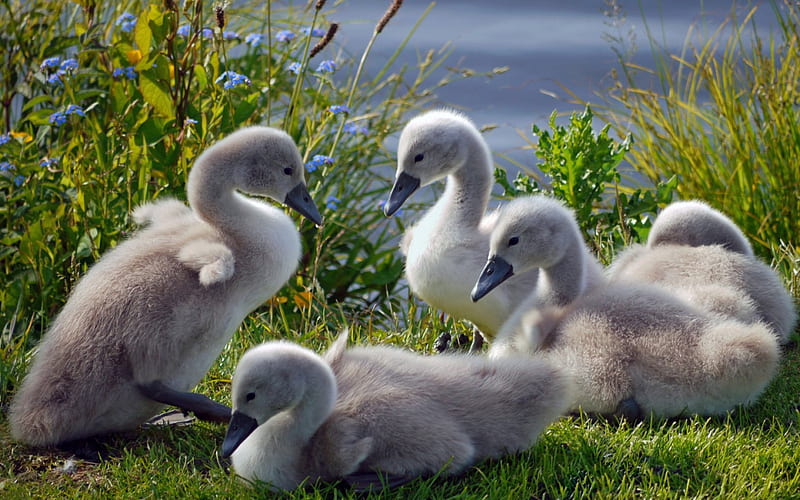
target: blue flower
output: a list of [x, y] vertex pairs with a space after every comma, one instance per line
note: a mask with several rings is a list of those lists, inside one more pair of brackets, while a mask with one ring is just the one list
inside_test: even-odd
[[287, 30], [282, 30], [277, 33], [275, 37], [277, 41], [284, 42], [289, 42], [295, 38], [296, 34], [291, 31]]
[[266, 37], [264, 34], [256, 33], [251, 33], [246, 36], [245, 42], [253, 47], [257, 47], [266, 42]]
[[134, 15], [129, 13], [125, 12], [116, 19], [115, 25], [120, 27], [123, 32], [129, 32], [133, 30], [136, 24], [137, 19]]
[[11, 136], [8, 134], [0, 134], [0, 145], [3, 145], [7, 143], [11, 140]]
[[238, 33], [234, 31], [224, 31], [223, 34], [223, 39], [226, 40], [233, 40], [238, 39], [240, 38]]
[[61, 78], [62, 74], [61, 72], [58, 72], [51, 75], [47, 78], [47, 83], [51, 84], [52, 85], [63, 85], [63, 82]]
[[187, 117], [184, 121], [184, 125], [193, 125], [198, 123], [198, 121], [194, 119]]
[[191, 32], [191, 26], [187, 24], [185, 24], [180, 26], [177, 30], [177, 34], [182, 37], [186, 37], [190, 36]]
[[338, 204], [342, 201], [334, 196], [328, 196], [326, 205], [328, 209], [334, 211], [338, 208]]
[[352, 122], [349, 122], [344, 125], [343, 131], [349, 134], [355, 135], [360, 134], [367, 135], [369, 131], [366, 127], [358, 125]]
[[85, 117], [85, 114], [81, 106], [72, 104], [67, 107], [68, 108], [64, 111], [65, 115], [76, 114], [80, 116]]
[[336, 63], [332, 60], [322, 60], [316, 70], [318, 72], [334, 72], [337, 68]]
[[306, 163], [306, 170], [309, 172], [313, 172], [323, 165], [331, 165], [334, 163], [334, 159], [331, 157], [323, 155], [313, 155], [312, 160]]
[[53, 68], [57, 67], [61, 64], [61, 60], [60, 57], [56, 56], [55, 57], [51, 57], [46, 59], [41, 63], [40, 67], [43, 71], [48, 68]]
[[223, 87], [226, 89], [231, 89], [237, 86], [241, 85], [245, 85], [249, 86], [251, 84], [251, 80], [247, 77], [243, 75], [237, 73], [233, 71], [225, 71], [216, 79], [215, 83], [219, 84], [221, 81], [225, 80]]
[[335, 114], [344, 113], [349, 113], [350, 111], [348, 106], [344, 105], [333, 105], [328, 108], [328, 109], [331, 113]]
[[305, 35], [310, 35], [316, 37], [322, 37], [325, 35], [325, 31], [321, 29], [317, 28], [315, 28], [311, 29], [310, 27], [306, 27], [302, 29], [302, 33]]
[[54, 167], [58, 165], [60, 160], [58, 159], [60, 158], [44, 158], [40, 160], [40, 166], [45, 168], [50, 167]]
[[202, 36], [205, 38], [209, 39], [213, 38], [213, 30], [210, 28], [203, 28], [202, 31]]
[[77, 59], [73, 58], [69, 58], [61, 62], [60, 67], [60, 71], [71, 72], [77, 70], [79, 66]]
[[137, 73], [134, 66], [131, 66], [123, 68], [115, 68], [111, 75], [115, 78], [127, 77], [127, 79], [132, 80], [136, 79]]
[[11, 162], [4, 161], [0, 163], [0, 172], [12, 171], [16, 168], [15, 165], [10, 163]]
[[291, 62], [287, 68], [287, 69], [295, 74], [299, 74], [301, 68], [301, 64], [298, 62]]
[[67, 115], [63, 112], [59, 111], [54, 113], [50, 115], [48, 121], [52, 124], [58, 126], [63, 125], [67, 120]]

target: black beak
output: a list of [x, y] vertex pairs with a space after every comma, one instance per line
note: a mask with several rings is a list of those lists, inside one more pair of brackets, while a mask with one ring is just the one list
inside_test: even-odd
[[384, 207], [384, 214], [389, 217], [395, 214], [412, 193], [418, 189], [420, 185], [420, 179], [407, 174], [402, 171], [396, 179], [388, 200]]
[[238, 447], [258, 426], [255, 419], [235, 410], [231, 418], [222, 446], [222, 454], [223, 458], [229, 457]]
[[301, 182], [290, 191], [286, 196], [284, 203], [319, 226], [322, 222], [322, 218], [307, 189], [304, 183]]
[[472, 301], [476, 302], [485, 296], [495, 288], [513, 275], [513, 266], [504, 259], [500, 257], [495, 256], [489, 258], [471, 293]]

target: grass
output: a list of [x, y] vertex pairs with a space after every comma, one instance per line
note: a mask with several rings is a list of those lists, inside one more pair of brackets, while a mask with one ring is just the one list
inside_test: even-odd
[[[549, 427], [534, 447], [525, 453], [479, 464], [460, 477], [419, 479], [399, 488], [368, 497], [381, 498], [641, 498], [713, 497], [732, 498], [790, 498], [800, 492], [800, 448], [798, 444], [800, 377], [800, 351], [796, 344], [786, 349], [781, 371], [757, 404], [718, 418], [695, 417], [668, 421], [646, 421], [635, 423], [591, 418], [585, 415], [567, 417]], [[98, 464], [75, 459], [72, 473], [62, 471], [71, 454], [65, 452], [33, 450], [10, 442], [4, 420], [0, 425], [0, 495], [4, 498], [232, 498], [270, 495], [263, 484], [252, 488], [237, 479], [218, 452], [226, 427], [218, 424], [199, 423], [186, 427], [146, 429], [105, 440], [110, 457]], [[199, 389], [222, 401], [229, 401], [229, 378], [240, 353], [248, 346], [270, 338], [289, 338], [321, 350], [335, 334], [335, 330], [309, 328], [289, 335], [273, 330], [256, 317], [248, 321], [225, 350]], [[445, 325], [434, 324], [434, 328], [388, 332], [355, 327], [354, 334], [360, 342], [389, 343], [429, 352], [438, 331]], [[337, 485], [318, 484], [287, 494], [288, 499], [353, 498], [357, 495]]]

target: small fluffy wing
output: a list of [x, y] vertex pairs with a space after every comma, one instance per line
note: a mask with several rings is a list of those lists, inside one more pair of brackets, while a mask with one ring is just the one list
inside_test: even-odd
[[226, 281], [234, 275], [235, 261], [232, 251], [222, 243], [206, 240], [195, 240], [182, 247], [178, 254], [178, 260], [189, 268], [199, 273], [200, 284], [206, 286]]
[[175, 199], [168, 198], [157, 201], [143, 204], [135, 209], [132, 214], [133, 221], [139, 225], [145, 225], [152, 224], [190, 215], [192, 212], [190, 208], [183, 203]]

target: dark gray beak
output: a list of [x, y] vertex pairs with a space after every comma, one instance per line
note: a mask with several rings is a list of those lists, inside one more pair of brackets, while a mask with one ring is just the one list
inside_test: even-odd
[[222, 446], [222, 454], [223, 458], [229, 457], [238, 447], [258, 426], [255, 419], [235, 410], [231, 418]]
[[396, 179], [388, 200], [384, 207], [384, 214], [389, 217], [398, 211], [405, 201], [409, 198], [411, 194], [419, 188], [420, 184], [420, 179], [407, 174], [402, 171]]
[[307, 189], [304, 183], [301, 182], [290, 191], [286, 196], [284, 203], [319, 226], [322, 222], [322, 218]]
[[472, 302], [476, 302], [485, 296], [495, 288], [513, 275], [513, 266], [504, 259], [500, 257], [495, 256], [489, 258], [471, 293]]

